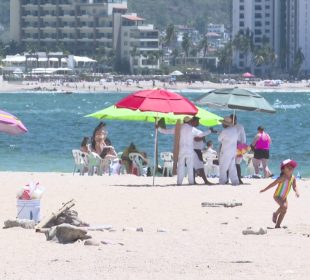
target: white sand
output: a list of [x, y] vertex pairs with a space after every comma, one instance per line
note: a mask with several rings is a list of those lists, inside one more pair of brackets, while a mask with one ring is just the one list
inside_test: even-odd
[[[269, 230], [266, 236], [244, 236], [241, 231], [248, 226], [257, 227], [272, 226], [271, 215], [276, 206], [272, 198], [272, 190], [262, 195], [257, 192], [269, 182], [264, 180], [254, 180], [242, 187], [218, 186], [210, 187], [194, 186], [174, 187], [175, 178], [158, 178], [156, 182], [162, 186], [150, 187], [151, 178], [139, 178], [132, 176], [110, 177], [80, 177], [69, 174], [31, 173], [0, 173], [1, 199], [0, 223], [9, 218], [14, 218], [16, 214], [16, 204], [15, 195], [18, 187], [32, 180], [39, 181], [47, 189], [42, 201], [42, 212], [43, 216], [58, 208], [61, 203], [73, 198], [77, 201], [76, 209], [82, 219], [94, 225], [111, 224], [117, 232], [92, 232], [93, 237], [98, 241], [107, 240], [124, 243], [124, 246], [116, 245], [102, 245], [98, 247], [89, 247], [79, 243], [64, 245], [46, 241], [44, 235], [31, 230], [17, 229], [0, 229], [0, 254], [1, 260], [0, 279], [144, 279], [236, 279], [241, 280], [268, 279], [310, 279], [310, 238], [302, 234], [310, 234], [309, 202], [310, 198], [310, 181], [299, 181], [301, 197], [297, 200], [292, 192], [289, 198], [289, 210], [284, 222], [288, 229]], [[243, 207], [229, 208], [202, 208], [200, 203], [230, 201], [234, 199], [243, 203]], [[125, 227], [143, 227], [144, 232], [121, 231]], [[164, 233], [156, 232], [160, 227], [168, 231]]]

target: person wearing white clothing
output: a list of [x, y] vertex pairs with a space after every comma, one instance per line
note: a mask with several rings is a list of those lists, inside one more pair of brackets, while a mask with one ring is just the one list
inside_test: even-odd
[[[238, 133], [237, 128], [233, 124], [233, 120], [229, 117], [225, 117], [222, 122], [224, 129], [219, 135], [218, 139], [221, 144], [220, 154], [219, 161], [220, 176], [219, 181], [220, 184], [226, 184], [230, 178], [232, 185], [239, 185], [239, 179], [237, 175], [237, 171], [235, 161], [236, 163], [236, 150], [238, 139]], [[228, 177], [229, 174], [229, 178]]]
[[[194, 139], [194, 151], [193, 149], [194, 155], [193, 154], [194, 160], [194, 180], [196, 185], [195, 177], [197, 176], [201, 177], [206, 185], [213, 185], [207, 178], [204, 168], [204, 163], [202, 150], [204, 150], [205, 146], [205, 139], [204, 138], [196, 137]], [[193, 127], [197, 128], [199, 125], [199, 118], [197, 117], [193, 117], [192, 122]], [[212, 133], [212, 132], [217, 133], [213, 129], [209, 129], [209, 130], [205, 132], [206, 136]], [[199, 130], [198, 129], [199, 133], [203, 133], [203, 132]]]
[[[182, 185], [185, 175], [185, 171], [187, 167], [188, 178], [189, 184], [192, 185], [194, 184], [194, 137], [203, 137], [209, 134], [209, 131], [205, 132], [202, 132], [192, 126], [192, 118], [188, 117], [184, 117], [184, 122], [181, 127], [180, 132], [179, 154], [178, 158], [177, 173], [177, 185]], [[175, 128], [167, 129], [159, 128], [159, 132], [166, 134], [175, 134]]]
[[[234, 123], [237, 130], [238, 136], [238, 141], [237, 145], [240, 144], [246, 144], [246, 135], [245, 130], [243, 126], [237, 122], [237, 116], [234, 114], [230, 115], [230, 116]], [[240, 184], [243, 184], [242, 180], [241, 165], [243, 158], [241, 155], [240, 157], [236, 157], [236, 164], [237, 172]]]

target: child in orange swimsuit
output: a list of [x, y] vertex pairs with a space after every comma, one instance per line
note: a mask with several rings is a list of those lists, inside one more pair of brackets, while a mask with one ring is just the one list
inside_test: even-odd
[[275, 228], [280, 228], [288, 207], [287, 197], [292, 187], [295, 192], [296, 196], [299, 197], [299, 193], [296, 184], [296, 179], [293, 174], [294, 170], [297, 166], [296, 161], [288, 159], [282, 162], [281, 167], [281, 173], [280, 177], [264, 189], [260, 191], [262, 193], [275, 186], [278, 185], [278, 186], [274, 194], [274, 200], [279, 204], [279, 208], [273, 214], [272, 220], [276, 224]]

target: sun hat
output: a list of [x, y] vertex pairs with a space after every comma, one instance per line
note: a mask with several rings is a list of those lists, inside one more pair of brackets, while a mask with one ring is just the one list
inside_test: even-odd
[[227, 117], [224, 117], [224, 119], [220, 121], [221, 123], [227, 126], [233, 126], [233, 122], [231, 118], [229, 116], [225, 116]]
[[184, 123], [187, 123], [191, 121], [192, 119], [192, 117], [186, 116], [185, 116], [183, 120]]
[[298, 165], [296, 161], [289, 159], [284, 160], [281, 164], [281, 170], [287, 166], [289, 165], [290, 166], [295, 169], [297, 166]]

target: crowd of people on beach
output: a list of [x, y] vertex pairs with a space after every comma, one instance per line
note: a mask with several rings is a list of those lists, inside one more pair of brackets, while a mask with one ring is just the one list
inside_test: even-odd
[[[253, 153], [251, 159], [253, 164], [255, 173], [253, 178], [269, 178], [274, 176], [268, 167], [268, 162], [270, 155], [270, 149], [272, 141], [270, 136], [261, 125], [258, 127], [256, 135], [250, 145], [247, 145], [247, 139], [244, 127], [239, 123], [236, 114], [225, 117], [221, 122], [223, 129], [218, 131], [211, 128], [205, 131], [198, 130], [199, 118], [186, 116], [184, 119], [179, 132], [179, 150], [177, 162], [177, 185], [182, 185], [184, 177], [188, 176], [188, 181], [190, 185], [196, 184], [196, 177], [201, 177], [206, 185], [215, 185], [208, 178], [208, 174], [206, 174], [204, 156], [212, 159], [212, 164], [218, 166], [219, 174], [219, 185], [225, 185], [231, 183], [234, 187], [243, 183], [242, 179], [241, 164], [244, 153]], [[100, 122], [93, 132], [92, 137], [84, 137], [82, 141], [80, 149], [82, 153], [87, 154], [94, 153], [102, 159], [110, 159], [112, 174], [120, 174], [123, 167], [124, 173], [138, 175], [134, 170], [131, 154], [138, 154], [147, 167], [148, 160], [147, 154], [138, 150], [135, 144], [131, 143], [123, 152], [117, 153], [109, 138], [105, 123]], [[299, 198], [299, 193], [297, 189], [296, 182], [293, 172], [297, 165], [296, 161], [290, 160], [286, 160], [281, 165], [281, 175], [273, 182], [260, 192], [264, 192], [272, 187], [278, 186], [274, 194], [274, 199], [279, 207], [273, 214], [273, 220], [277, 228], [280, 227], [287, 210], [287, 197], [289, 192], [293, 188]], [[156, 125], [160, 133], [165, 134], [175, 134], [177, 128], [167, 129], [163, 120]], [[215, 151], [212, 140], [207, 141], [206, 137], [212, 133], [217, 135], [219, 143], [219, 150]], [[145, 171], [144, 175], [151, 174]], [[261, 170], [263, 174], [260, 175]]]
[[[206, 153], [206, 158], [211, 157], [214, 159], [213, 164], [218, 165], [219, 169], [219, 184], [228, 184], [229, 180], [233, 185], [243, 184], [241, 170], [241, 163], [243, 159], [243, 154], [251, 151], [255, 152], [252, 159], [255, 172], [254, 177], [259, 178], [260, 170], [263, 170], [264, 178], [270, 178], [272, 174], [268, 167], [269, 153], [271, 142], [271, 137], [265, 132], [263, 127], [259, 127], [256, 135], [251, 144], [248, 146], [244, 127], [237, 122], [237, 116], [233, 114], [224, 118], [222, 122], [223, 129], [219, 132], [211, 128], [204, 132], [198, 129], [199, 121], [199, 117], [185, 117], [180, 129], [180, 138], [177, 175], [178, 175], [177, 184], [181, 185], [185, 176], [186, 170], [188, 175], [188, 180], [190, 184], [195, 184], [195, 176], [201, 177], [206, 185], [211, 185], [207, 178], [207, 174], [205, 174], [203, 153]], [[219, 152], [214, 150], [212, 141], [206, 141], [206, 136], [212, 133], [218, 134], [219, 148]], [[174, 134], [176, 128], [168, 129], [159, 126], [159, 132], [166, 134]]]

